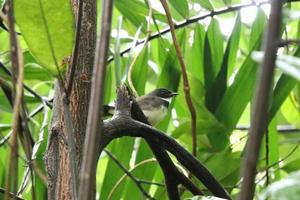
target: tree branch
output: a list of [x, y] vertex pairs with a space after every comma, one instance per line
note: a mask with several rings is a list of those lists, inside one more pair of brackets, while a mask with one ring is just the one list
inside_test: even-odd
[[[177, 188], [179, 184], [183, 185], [195, 195], [199, 195], [203, 194], [201, 190], [191, 181], [183, 174], [180, 172], [174, 164], [169, 156], [166, 151], [157, 144], [154, 142], [150, 140], [146, 140], [146, 141], [157, 159], [164, 174], [166, 181], [166, 185], [168, 192], [169, 198], [172, 199], [178, 199], [179, 195], [178, 190]], [[150, 125], [147, 119], [138, 105], [134, 99], [133, 100], [131, 111], [133, 118], [143, 123]]]
[[267, 115], [269, 96], [273, 79], [273, 75], [275, 66], [276, 55], [278, 46], [278, 42], [280, 41], [280, 29], [282, 10], [282, 0], [276, 0], [271, 2], [271, 11], [267, 30], [265, 38], [264, 58], [260, 69], [258, 73], [258, 77], [256, 83], [256, 90], [254, 100], [253, 114], [251, 118], [251, 124], [249, 134], [249, 136], [246, 147], [245, 159], [243, 163], [243, 169], [242, 174], [243, 180], [241, 190], [239, 197], [240, 200], [248, 200], [253, 199], [255, 187], [254, 188], [254, 183], [256, 172], [256, 167], [258, 159], [259, 152], [262, 139], [267, 123]]
[[[216, 196], [224, 198], [231, 199], [227, 192], [223, 188], [203, 165], [191, 154], [180, 145], [172, 138], [161, 132], [153, 127], [141, 122], [134, 120], [130, 117], [130, 102], [126, 91], [118, 90], [116, 105], [116, 110], [115, 114], [112, 119], [104, 121], [103, 131], [104, 130], [103, 136], [108, 143], [115, 138], [126, 136], [137, 137], [141, 137], [150, 142], [154, 144], [159, 146], [162, 150], [167, 150], [173, 154], [181, 164], [185, 167], [192, 173]], [[169, 197], [178, 199], [180, 196], [175, 194], [178, 193], [177, 186], [179, 178], [175, 180], [173, 175], [174, 178], [166, 179], [167, 187], [169, 184], [169, 192], [175, 192]], [[175, 183], [169, 183], [172, 179]]]
[[[97, 44], [96, 51], [97, 53], [95, 58], [94, 65], [92, 81], [91, 96], [90, 100], [86, 132], [86, 136], [84, 144], [83, 155], [83, 160], [81, 170], [79, 194], [79, 200], [86, 200], [95, 198], [91, 196], [92, 187], [95, 180], [96, 174], [97, 158], [98, 154], [97, 150], [98, 146], [97, 145], [100, 138], [100, 145], [103, 144], [102, 133], [102, 123], [98, 123], [101, 121], [101, 110], [103, 98], [107, 60], [108, 50], [110, 35], [112, 15], [112, 10], [113, 0], [104, 0], [102, 6], [102, 16], [100, 41]], [[98, 130], [101, 130], [99, 135]]]

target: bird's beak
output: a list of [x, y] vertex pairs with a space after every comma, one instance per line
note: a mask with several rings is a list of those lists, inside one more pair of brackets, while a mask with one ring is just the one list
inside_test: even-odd
[[173, 91], [172, 96], [177, 96], [179, 94], [174, 92]]

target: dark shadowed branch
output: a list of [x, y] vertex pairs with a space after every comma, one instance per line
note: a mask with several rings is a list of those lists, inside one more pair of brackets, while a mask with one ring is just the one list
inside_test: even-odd
[[[165, 177], [166, 186], [168, 191], [169, 198], [172, 199], [178, 199], [179, 197], [178, 189], [178, 185], [181, 184], [183, 185], [195, 195], [199, 195], [203, 194], [201, 190], [196, 186], [195, 186], [193, 182], [187, 178], [184, 174], [180, 172], [172, 161], [170, 157], [167, 153], [165, 149], [161, 148], [160, 145], [150, 140], [146, 140], [146, 141], [154, 154], [162, 170]], [[147, 119], [138, 105], [134, 99], [133, 98], [132, 109], [131, 107], [131, 112], [133, 119], [135, 119], [146, 124], [150, 125]]]
[[267, 31], [265, 36], [264, 51], [265, 52], [262, 64], [258, 72], [254, 101], [253, 114], [251, 118], [251, 124], [249, 134], [249, 136], [246, 147], [245, 159], [243, 165], [242, 177], [243, 179], [239, 200], [248, 200], [253, 199], [255, 188], [254, 182], [256, 173], [256, 167], [258, 159], [259, 152], [263, 134], [266, 128], [268, 119], [267, 115], [269, 96], [272, 84], [277, 50], [280, 39], [280, 30], [282, 10], [282, 0], [271, 1], [271, 11]]
[[[143, 137], [149, 144], [149, 141], [165, 151], [166, 150], [173, 154], [182, 165], [189, 171], [193, 174], [216, 196], [223, 198], [231, 199], [231, 198], [220, 184], [204, 166], [190, 153], [180, 145], [172, 138], [160, 131], [151, 126], [131, 118], [131, 108], [129, 98], [127, 92], [123, 86], [122, 88], [118, 90], [117, 97], [116, 106], [116, 110], [115, 114], [113, 118], [109, 120], [105, 120], [103, 126], [103, 137], [106, 144], [116, 138], [125, 136], [138, 137]], [[167, 180], [166, 178], [166, 186], [171, 188], [167, 189], [176, 193], [177, 189], [177, 185], [180, 183], [187, 187], [190, 191], [194, 192], [191, 188], [186, 185], [191, 183], [185, 183], [186, 179], [181, 180], [182, 177], [177, 177], [173, 175], [173, 179]], [[178, 199], [178, 195], [172, 197]], [[171, 180], [175, 182], [170, 183]]]

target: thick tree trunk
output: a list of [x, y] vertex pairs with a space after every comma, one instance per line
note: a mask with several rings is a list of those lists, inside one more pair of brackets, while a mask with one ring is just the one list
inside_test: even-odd
[[[76, 169], [79, 173], [82, 159], [82, 154], [88, 111], [88, 104], [90, 96], [91, 81], [94, 58], [96, 39], [96, 0], [83, 0], [83, 5], [82, 22], [79, 42], [79, 54], [75, 68], [72, 91], [69, 98], [70, 102], [69, 106], [73, 122], [75, 147], [76, 147]], [[47, 150], [45, 154], [45, 162], [47, 170], [48, 182], [48, 199], [72, 199], [72, 189], [69, 150], [67, 143], [67, 135], [65, 131], [64, 117], [62, 110], [62, 99], [57, 86], [55, 93], [55, 98], [53, 108], [53, 115], [49, 133]], [[72, 5], [73, 5], [74, 15], [77, 16], [78, 8], [78, 0], [73, 0]]]

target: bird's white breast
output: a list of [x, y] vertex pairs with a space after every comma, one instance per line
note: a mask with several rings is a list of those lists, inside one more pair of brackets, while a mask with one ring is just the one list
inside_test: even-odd
[[159, 122], [166, 116], [167, 112], [167, 108], [164, 106], [159, 107], [161, 108], [154, 109], [150, 111], [151, 110], [143, 110], [144, 115], [146, 116], [148, 120], [151, 125], [155, 125]]

